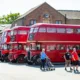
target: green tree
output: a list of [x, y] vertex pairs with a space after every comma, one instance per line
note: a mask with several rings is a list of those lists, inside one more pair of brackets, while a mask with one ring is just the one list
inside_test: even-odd
[[0, 16], [0, 24], [10, 24], [17, 19], [20, 15], [20, 13], [11, 13], [7, 15], [3, 15], [1, 18]]

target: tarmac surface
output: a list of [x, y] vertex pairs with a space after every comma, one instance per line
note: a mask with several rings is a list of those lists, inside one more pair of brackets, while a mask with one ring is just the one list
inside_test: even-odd
[[[30, 64], [30, 66], [26, 64], [19, 64], [5, 63], [0, 62], [0, 80], [80, 80], [80, 72], [76, 73], [69, 71], [69, 67], [67, 72], [66, 70], [65, 72], [64, 67], [64, 65], [53, 65], [55, 66], [55, 70], [51, 71], [41, 71], [39, 67], [40, 66], [31, 66]], [[80, 66], [79, 69], [80, 71]]]

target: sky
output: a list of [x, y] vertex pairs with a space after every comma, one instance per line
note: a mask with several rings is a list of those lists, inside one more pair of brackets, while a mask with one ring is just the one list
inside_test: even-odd
[[18, 13], [23, 14], [32, 8], [41, 4], [45, 2], [46, 2], [54, 8], [58, 10], [80, 10], [80, 0], [0, 0], [0, 16], [9, 14], [10, 13], [15, 13], [20, 12]]

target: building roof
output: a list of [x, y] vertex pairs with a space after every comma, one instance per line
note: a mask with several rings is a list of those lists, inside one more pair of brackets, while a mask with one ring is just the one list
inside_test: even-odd
[[58, 10], [58, 12], [59, 12], [63, 15], [65, 16], [66, 13], [66, 18], [71, 19], [80, 19], [80, 11], [76, 10]]
[[[64, 16], [65, 16], [66, 13], [66, 18], [71, 19], [80, 19], [80, 11], [76, 10], [57, 10], [58, 12]], [[46, 4], [50, 6], [48, 3], [44, 2], [44, 3], [37, 6], [31, 9], [22, 15], [16, 20], [18, 20], [25, 17], [26, 16], [35, 10], [39, 7], [44, 4]]]
[[[29, 13], [33, 12], [33, 11], [42, 5], [41, 3], [40, 5], [36, 6], [37, 7], [31, 8], [31, 9], [22, 15], [16, 20], [20, 19], [26, 16], [26, 15], [28, 15]], [[45, 2], [46, 3], [46, 2]], [[44, 3], [43, 4], [44, 4]]]

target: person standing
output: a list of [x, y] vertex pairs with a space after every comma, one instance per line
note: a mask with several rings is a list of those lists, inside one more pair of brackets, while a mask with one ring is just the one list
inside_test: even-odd
[[71, 65], [71, 52], [70, 54], [68, 47], [65, 54], [64, 53], [65, 65], [65, 70], [67, 70], [67, 67], [69, 64], [70, 70], [72, 70]]
[[[76, 53], [76, 48], [73, 48], [72, 56], [72, 60], [73, 68], [74, 72], [78, 71], [79, 59], [77, 51]], [[75, 70], [75, 68], [76, 68], [76, 69]]]
[[27, 58], [30, 62], [31, 58], [31, 52], [29, 47], [26, 47], [27, 54]]
[[45, 69], [46, 57], [45, 49], [42, 49], [42, 52], [40, 54], [41, 64], [41, 68], [42, 70]]

